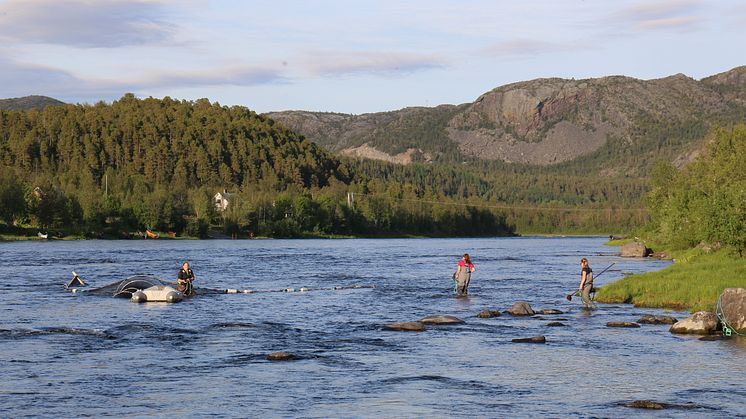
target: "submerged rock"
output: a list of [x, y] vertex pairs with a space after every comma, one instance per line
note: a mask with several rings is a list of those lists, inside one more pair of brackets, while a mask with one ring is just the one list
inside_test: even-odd
[[646, 324], [675, 324], [678, 320], [671, 316], [659, 316], [646, 314], [641, 316], [637, 323]]
[[701, 337], [697, 340], [704, 341], [718, 341], [728, 339], [728, 337], [721, 335], [706, 335]]
[[421, 323], [429, 325], [441, 325], [462, 324], [466, 322], [456, 317], [448, 315], [437, 315], [433, 316], [428, 316], [418, 321]]
[[608, 327], [630, 328], [638, 328], [641, 326], [637, 323], [631, 322], [609, 322], [605, 325]]
[[543, 309], [538, 311], [535, 313], [546, 315], [553, 315], [564, 314], [564, 312], [560, 310], [556, 309]]
[[699, 311], [688, 318], [677, 322], [668, 330], [672, 333], [679, 334], [693, 334], [706, 335], [714, 333], [718, 330], [718, 319], [714, 312]]
[[385, 330], [396, 331], [416, 331], [418, 332], [426, 330], [425, 326], [422, 322], [416, 321], [418, 322], [401, 322], [385, 324], [383, 327]]
[[284, 361], [296, 359], [296, 357], [294, 354], [287, 352], [282, 351], [278, 352], [273, 352], [267, 355], [266, 359], [270, 361]]
[[648, 256], [652, 251], [643, 244], [644, 243], [638, 242], [634, 242], [625, 245], [621, 247], [621, 251], [620, 256], [625, 257], [644, 257]]
[[499, 310], [482, 310], [477, 316], [477, 317], [482, 318], [486, 318], [497, 317], [501, 316], [501, 314]]
[[547, 325], [545, 326], [552, 327], [562, 327], [566, 326], [565, 324], [561, 322], [556, 321], [554, 322], [547, 323]]
[[726, 324], [734, 331], [742, 334], [746, 333], [746, 288], [726, 288], [720, 296], [720, 310]]
[[516, 338], [512, 339], [513, 344], [514, 343], [543, 343], [547, 342], [545, 336], [533, 336], [535, 337], [523, 338]]
[[512, 305], [510, 309], [507, 310], [508, 313], [514, 316], [533, 316], [535, 313], [528, 302], [524, 301], [518, 301]]
[[631, 402], [624, 404], [625, 407], [634, 408], [645, 409], [658, 410], [666, 408], [666, 404], [653, 401], [649, 400], [636, 400]]

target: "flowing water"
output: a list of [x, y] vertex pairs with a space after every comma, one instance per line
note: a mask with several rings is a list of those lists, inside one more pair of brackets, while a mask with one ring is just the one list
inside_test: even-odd
[[[0, 417], [150, 416], [281, 417], [625, 417], [636, 415], [675, 417], [730, 417], [746, 415], [746, 343], [741, 340], [707, 342], [668, 333], [668, 326], [644, 325], [638, 329], [606, 328], [607, 321], [636, 321], [642, 313], [664, 314], [663, 310], [641, 309], [626, 305], [603, 305], [590, 315], [564, 298], [579, 282], [579, 260], [586, 255], [596, 272], [615, 261], [614, 267], [596, 280], [597, 287], [630, 273], [662, 269], [667, 261], [622, 259], [612, 255], [616, 249], [604, 247], [602, 238], [529, 238], [455, 239], [128, 241], [32, 242], [0, 243]], [[140, 272], [173, 280], [183, 259], [191, 261], [200, 287], [266, 290], [307, 287], [309, 292], [204, 295], [176, 304], [156, 303], [136, 304], [126, 300], [63, 291], [72, 269], [95, 285], [103, 285]], [[384, 331], [381, 327], [388, 322], [416, 320], [432, 314], [450, 314], [466, 320], [464, 325], [432, 327], [421, 333]], [[453, 298], [451, 277], [461, 253], [470, 252], [476, 267], [468, 298]], [[482, 309], [506, 309], [515, 301], [526, 300], [536, 309], [557, 308], [565, 314], [517, 318], [506, 315], [485, 319], [475, 317]], [[650, 399], [677, 405], [662, 412], [633, 410], [622, 405], [636, 399]], [[268, 362], [264, 356], [273, 351], [291, 351], [298, 359], [284, 362]], [[546, 344], [511, 344], [511, 338], [546, 335]], [[328, 290], [331, 286], [374, 285], [372, 289]], [[566, 327], [547, 327], [549, 321], [561, 321]], [[687, 313], [665, 313], [682, 319]]]

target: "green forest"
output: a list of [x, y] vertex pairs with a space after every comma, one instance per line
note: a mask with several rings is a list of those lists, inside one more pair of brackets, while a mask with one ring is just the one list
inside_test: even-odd
[[[640, 201], [647, 188], [645, 178], [600, 178], [573, 174], [563, 175], [521, 166], [497, 164], [399, 165], [367, 160], [341, 159], [268, 118], [241, 106], [226, 107], [206, 100], [139, 99], [129, 93], [111, 104], [47, 106], [43, 109], [0, 111], [0, 227], [6, 234], [31, 235], [44, 231], [53, 235], [115, 238], [139, 236], [143, 230], [167, 232], [177, 236], [206, 237], [213, 231], [236, 237], [373, 236], [447, 236], [510, 235], [520, 232], [566, 233], [606, 233], [637, 227], [648, 221]], [[232, 194], [228, 210], [218, 212], [213, 203], [216, 192], [225, 190]]]
[[708, 137], [705, 148], [700, 156], [682, 170], [678, 170], [668, 162], [659, 162], [652, 171], [650, 180], [651, 190], [645, 199], [651, 215], [651, 221], [648, 227], [650, 236], [671, 249], [686, 249], [701, 245], [718, 247], [723, 246], [734, 250], [742, 257], [746, 256], [746, 125], [739, 125], [732, 128], [716, 128]]

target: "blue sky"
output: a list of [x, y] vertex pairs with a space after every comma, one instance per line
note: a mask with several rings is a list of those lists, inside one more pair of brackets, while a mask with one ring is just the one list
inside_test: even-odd
[[648, 79], [681, 73], [698, 79], [746, 64], [746, 1], [734, 0], [598, 0], [448, 1], [440, 0], [360, 1], [310, 0], [306, 1], [94, 0], [0, 0], [0, 99], [35, 94], [51, 96], [67, 102], [114, 101], [128, 91], [142, 97], [205, 98], [227, 105], [241, 104], [259, 112], [297, 109], [360, 114], [416, 106], [471, 102], [481, 94], [504, 84], [541, 77], [585, 78], [619, 74]]

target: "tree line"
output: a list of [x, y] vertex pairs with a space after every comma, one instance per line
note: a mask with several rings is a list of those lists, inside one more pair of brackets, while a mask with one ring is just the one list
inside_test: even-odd
[[658, 240], [673, 248], [690, 248], [700, 244], [729, 246], [734, 249], [743, 257], [746, 253], [746, 125], [741, 124], [731, 128], [715, 128], [708, 137], [705, 149], [693, 162], [681, 170], [664, 161], [657, 163], [650, 176], [651, 189], [645, 200], [652, 216], [649, 228]]
[[[227, 234], [284, 237], [311, 235], [512, 235], [517, 228], [538, 231], [607, 231], [639, 225], [641, 217], [622, 208], [637, 205], [646, 187], [637, 179], [591, 179], [581, 176], [562, 176], [518, 166], [412, 164], [405, 166], [367, 160], [340, 159], [270, 119], [240, 106], [227, 107], [207, 100], [139, 99], [129, 94], [110, 104], [48, 106], [42, 110], [0, 111], [0, 216], [7, 229], [25, 227], [116, 238], [126, 232], [148, 229], [205, 237], [209, 228], [221, 227]], [[227, 212], [216, 212], [212, 196], [225, 188], [234, 195]]]

